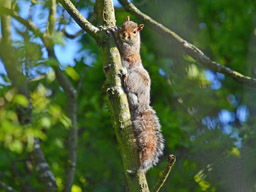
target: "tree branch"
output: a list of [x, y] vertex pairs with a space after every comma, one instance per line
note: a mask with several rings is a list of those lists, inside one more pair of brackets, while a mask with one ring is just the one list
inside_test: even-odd
[[62, 30], [66, 37], [70, 39], [74, 39], [80, 35], [84, 32], [84, 30], [80, 30], [74, 34], [69, 34], [64, 27], [63, 30]]
[[[64, 184], [64, 192], [70, 192], [74, 181], [76, 168], [77, 158], [78, 138], [78, 134], [77, 113], [77, 92], [73, 86], [70, 82], [58, 67], [54, 67], [55, 75], [56, 73], [56, 78], [59, 84], [63, 89], [67, 97], [67, 114], [70, 119], [71, 119], [72, 123], [72, 127], [70, 127], [68, 136], [67, 147], [67, 158], [65, 183]], [[59, 62], [53, 50], [48, 50], [48, 55], [59, 63]]]
[[4, 189], [6, 192], [18, 192], [16, 190], [2, 182], [1, 180], [0, 182], [0, 188]]
[[40, 179], [43, 183], [47, 190], [47, 191], [51, 192], [55, 192], [57, 187], [56, 181], [54, 176], [51, 170], [50, 169], [48, 164], [40, 147], [40, 143], [39, 139], [35, 138], [34, 141], [34, 149], [32, 153], [32, 157], [35, 167], [36, 172], [37, 172]]
[[48, 25], [49, 33], [51, 34], [55, 31], [56, 19], [56, 0], [49, 0], [49, 11], [48, 22], [47, 27]]
[[169, 154], [168, 160], [168, 164], [165, 168], [161, 173], [160, 177], [159, 177], [157, 182], [153, 190], [155, 192], [159, 192], [162, 187], [167, 179], [173, 166], [176, 161], [176, 159], [175, 155], [171, 154], [170, 156]]
[[153, 29], [163, 35], [169, 38], [178, 44], [187, 54], [206, 67], [212, 69], [213, 71], [222, 73], [230, 77], [236, 81], [249, 87], [256, 88], [256, 79], [252, 78], [248, 76], [245, 76], [240, 73], [222, 65], [214, 61], [213, 61], [208, 57], [198, 48], [192, 44], [183, 39], [175, 33], [166, 27], [159, 23], [154, 20], [147, 15], [143, 13], [127, 0], [119, 0], [119, 1], [125, 9], [127, 11], [134, 15], [138, 18], [145, 22], [147, 24]]
[[[1, 18], [2, 29], [2, 33], [3, 39], [1, 43], [1, 56], [5, 65], [6, 70], [9, 78], [14, 86], [17, 87], [19, 93], [23, 94], [27, 99], [29, 104], [28, 107], [22, 107], [20, 106], [17, 108], [19, 121], [21, 125], [30, 124], [32, 121], [32, 108], [30, 100], [29, 92], [27, 84], [27, 80], [25, 76], [24, 76], [19, 69], [19, 64], [12, 48], [11, 43], [11, 19], [9, 15], [13, 16], [19, 21], [28, 25], [32, 29], [37, 31], [37, 29], [33, 24], [22, 19], [18, 16], [13, 13], [10, 9], [11, 5], [11, 0], [5, 0], [3, 4], [0, 9], [1, 10], [7, 11], [8, 16], [3, 14]], [[44, 157], [44, 155], [40, 148], [39, 140], [34, 138], [34, 149], [31, 154], [34, 159], [34, 164], [36, 169], [39, 173], [39, 177], [44, 184], [46, 190], [50, 192], [55, 190], [57, 186], [55, 179]]]
[[[74, 181], [76, 168], [77, 156], [78, 131], [77, 118], [77, 92], [70, 82], [65, 76], [59, 68], [60, 67], [53, 67], [54, 70], [56, 75], [56, 78], [59, 84], [63, 89], [67, 97], [67, 114], [70, 119], [71, 119], [72, 123], [72, 127], [70, 127], [68, 136], [67, 147], [67, 159], [65, 179], [64, 186], [64, 192], [70, 192]], [[56, 13], [56, 0], [50, 0], [50, 9], [48, 21], [49, 25], [49, 32], [51, 36], [54, 31], [55, 31], [56, 19], [55, 15]], [[49, 57], [55, 59], [59, 64], [59, 62], [52, 47], [47, 47], [47, 43], [45, 45], [47, 49]]]
[[[67, 96], [67, 113], [72, 122], [72, 126], [70, 129], [68, 140], [68, 151], [67, 160], [66, 177], [64, 189], [66, 191], [70, 191], [73, 184], [76, 167], [77, 153], [77, 132], [78, 128], [77, 121], [77, 92], [69, 81], [62, 73], [58, 67], [55, 67], [54, 69], [58, 82], [65, 92]], [[55, 179], [46, 161], [45, 160], [43, 152], [41, 151], [39, 141], [35, 140], [35, 144], [37, 144], [37, 149], [36, 146], [33, 153], [34, 161], [38, 169], [35, 169], [39, 172], [39, 176], [46, 186], [48, 185], [49, 191], [55, 191], [56, 186], [57, 187]], [[38, 34], [41, 39], [48, 50], [49, 56], [57, 60], [56, 56], [52, 50], [52, 47], [49, 48], [45, 39], [45, 35], [31, 22], [25, 20], [19, 16], [11, 10], [7, 8], [0, 7], [0, 10], [4, 10], [7, 15], [13, 16], [17, 20], [24, 25], [35, 34]], [[55, 20], [56, 8], [56, 0], [51, 0], [50, 5], [50, 11], [48, 19], [49, 34], [51, 35], [54, 31], [56, 22]], [[29, 94], [27, 94], [27, 98], [29, 98]], [[27, 90], [26, 88], [21, 90]], [[26, 116], [24, 113], [24, 117]]]
[[39, 36], [42, 40], [43, 38], [43, 34], [40, 30], [40, 29], [36, 27], [37, 26], [33, 24], [30, 20], [26, 20], [22, 18], [15, 12], [9, 8], [3, 7], [3, 5], [0, 6], [0, 11], [1, 15], [4, 14], [10, 15], [11, 16], [18, 21], [28, 28], [29, 30], [33, 32], [35, 36]]
[[97, 19], [100, 24], [105, 26], [106, 27], [112, 27], [116, 26], [115, 14], [114, 12], [113, 1], [111, 0], [107, 0], [99, 1], [97, 0], [96, 3]]
[[[102, 31], [99, 35], [99, 40], [97, 41], [99, 46], [102, 58], [103, 64], [103, 68], [105, 72], [106, 80], [104, 86], [108, 98], [109, 106], [113, 121], [113, 125], [115, 129], [115, 132], [120, 149], [126, 177], [128, 186], [130, 192], [147, 192], [149, 191], [145, 175], [143, 172], [137, 172], [139, 165], [139, 160], [137, 147], [133, 129], [132, 124], [130, 118], [130, 114], [128, 102], [127, 97], [122, 87], [121, 83], [120, 72], [122, 65], [120, 56], [119, 51], [116, 44], [114, 35], [106, 30], [102, 30]], [[97, 17], [100, 24], [105, 26], [106, 28], [115, 26], [115, 16], [113, 4], [112, 0], [97, 0], [96, 3]]]
[[99, 33], [99, 29], [93, 25], [81, 15], [81, 14], [72, 3], [70, 0], [58, 0], [59, 2], [66, 10], [77, 23], [78, 25], [93, 37], [96, 38], [97, 34], [98, 31]]

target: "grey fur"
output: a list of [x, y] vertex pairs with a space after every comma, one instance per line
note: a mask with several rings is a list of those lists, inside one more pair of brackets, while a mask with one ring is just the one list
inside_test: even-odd
[[[139, 171], [146, 171], [158, 163], [160, 155], [163, 155], [164, 145], [164, 141], [163, 137], [161, 133], [161, 126], [155, 112], [150, 105], [150, 89], [151, 81], [150, 77], [148, 73], [143, 66], [140, 56], [140, 35], [139, 33], [142, 29], [144, 25], [138, 25], [130, 20], [127, 16], [127, 21], [122, 25], [118, 31], [117, 35], [118, 45], [121, 56], [123, 68], [121, 72], [123, 76], [123, 80], [124, 88], [127, 94], [130, 109], [132, 113], [132, 118], [131, 118], [134, 130], [137, 134], [136, 137], [140, 160], [142, 161], [142, 152], [148, 150], [153, 153], [153, 157], [144, 161], [145, 162], [140, 162], [140, 166]], [[157, 141], [153, 142], [154, 146], [156, 146], [156, 152], [151, 148], [146, 148], [148, 144], [152, 139], [157, 138]], [[145, 119], [149, 117], [153, 117], [153, 119]], [[149, 127], [152, 123], [155, 127]], [[148, 115], [149, 112], [152, 115]]]

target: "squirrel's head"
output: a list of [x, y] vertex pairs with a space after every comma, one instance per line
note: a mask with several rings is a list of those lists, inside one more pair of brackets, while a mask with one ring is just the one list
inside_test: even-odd
[[130, 21], [130, 17], [128, 15], [126, 19], [126, 20], [122, 25], [120, 28], [119, 32], [119, 36], [120, 40], [129, 44], [133, 44], [137, 43], [140, 39], [139, 40], [140, 36], [139, 32], [143, 29], [144, 25], [142, 24], [138, 25], [138, 24], [132, 21]]

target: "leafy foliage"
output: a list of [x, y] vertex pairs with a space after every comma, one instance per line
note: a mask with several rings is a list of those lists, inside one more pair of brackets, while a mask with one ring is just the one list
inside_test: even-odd
[[[209, 191], [254, 191], [256, 177], [255, 154], [256, 136], [255, 125], [256, 117], [255, 90], [246, 88], [228, 77], [204, 68], [191, 58], [183, 54], [176, 45], [145, 26], [142, 32], [142, 48], [141, 52], [144, 66], [148, 70], [152, 80], [151, 102], [159, 117], [166, 142], [165, 152], [158, 167], [149, 170], [147, 175], [149, 186], [153, 186], [161, 170], [166, 164], [167, 155], [174, 153], [177, 157], [177, 161], [168, 180], [162, 191], [190, 192]], [[11, 85], [6, 73], [1, 73], [0, 98], [0, 180], [20, 191], [24, 190], [24, 185], [29, 185], [29, 191], [44, 191], [43, 186], [38, 180], [31, 162], [29, 154], [32, 150], [33, 140], [35, 136], [41, 139], [41, 144], [47, 160], [56, 178], [59, 192], [63, 189], [63, 185], [65, 174], [67, 135], [71, 122], [66, 113], [67, 102], [66, 97], [56, 80], [55, 75], [51, 68], [57, 65], [56, 61], [47, 58], [44, 54], [44, 48], [31, 33], [15, 30], [22, 40], [13, 42], [22, 71], [29, 80], [30, 95], [33, 108], [33, 123], [27, 127], [19, 125], [15, 109], [17, 105], [27, 106], [28, 102], [26, 98], [18, 93]], [[78, 91], [78, 122], [79, 130], [78, 159], [73, 192], [88, 191], [126, 191], [123, 167], [117, 142], [112, 128], [111, 119], [104, 97], [101, 91], [104, 80], [102, 63], [97, 45], [87, 33], [77, 40], [81, 47], [77, 54], [84, 56], [74, 59], [74, 65], [60, 66], [72, 84]], [[135, 5], [153, 18], [172, 29], [187, 40], [199, 47], [213, 59], [233, 69], [250, 76], [255, 76], [255, 10], [254, 2], [250, 0], [244, 1], [218, 0], [196, 0], [192, 1], [184, 0], [167, 1], [163, 0], [152, 0], [141, 5], [141, 1], [134, 1]], [[87, 12], [89, 18], [93, 18], [93, 1], [74, 1], [77, 7]], [[52, 45], [59, 44], [68, 47], [69, 43], [62, 32], [56, 32], [53, 39], [48, 39]], [[42, 1], [31, 1], [37, 6], [36, 10], [46, 15], [49, 4]], [[122, 8], [116, 7], [117, 24], [120, 25], [128, 14]], [[63, 17], [58, 22], [60, 28], [71, 25], [70, 19]], [[15, 9], [22, 10], [21, 4], [17, 4]], [[61, 13], [62, 7], [58, 7], [58, 12]], [[130, 18], [140, 23], [135, 17]], [[33, 15], [33, 20], [38, 19]]]

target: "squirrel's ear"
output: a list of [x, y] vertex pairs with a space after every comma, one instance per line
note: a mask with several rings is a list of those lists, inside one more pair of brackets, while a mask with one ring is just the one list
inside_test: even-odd
[[139, 31], [141, 31], [143, 29], [144, 25], [145, 24], [140, 24], [137, 29]]
[[126, 21], [130, 21], [130, 17], [128, 16], [127, 15]]

